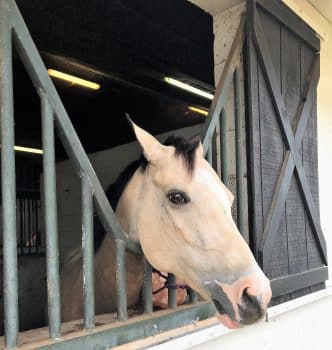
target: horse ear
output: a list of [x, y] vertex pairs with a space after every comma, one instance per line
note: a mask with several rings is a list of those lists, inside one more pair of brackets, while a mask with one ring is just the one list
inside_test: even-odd
[[199, 158], [203, 158], [204, 156], [203, 146], [200, 140], [196, 150], [196, 156]]
[[146, 131], [135, 124], [131, 119], [127, 113], [126, 117], [134, 132], [137, 140], [141, 147], [144, 155], [149, 162], [153, 163], [160, 159], [164, 156], [165, 152], [168, 147], [161, 144], [156, 138]]

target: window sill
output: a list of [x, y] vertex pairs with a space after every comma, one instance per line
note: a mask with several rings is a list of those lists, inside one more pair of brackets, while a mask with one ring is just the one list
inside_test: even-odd
[[[148, 338], [121, 346], [114, 348], [118, 350], [137, 350], [142, 349], [165, 350], [184, 349], [201, 344], [234, 332], [238, 332], [242, 330], [230, 330], [220, 324], [216, 318], [211, 318], [207, 320], [198, 322], [196, 324], [183, 327], [156, 335], [156, 336]], [[279, 316], [290, 312], [309, 304], [332, 296], [332, 285], [328, 285], [326, 289], [322, 290], [276, 306], [270, 307], [265, 319], [261, 321], [262, 324], [275, 321], [273, 320]]]

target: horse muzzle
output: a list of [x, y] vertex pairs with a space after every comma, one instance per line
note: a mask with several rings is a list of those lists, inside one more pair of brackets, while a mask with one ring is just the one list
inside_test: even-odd
[[207, 282], [206, 287], [213, 302], [218, 312], [216, 316], [222, 324], [231, 329], [238, 328], [242, 326], [253, 324], [262, 318], [265, 314], [272, 295], [269, 281], [264, 274], [258, 275], [260, 276], [255, 275], [243, 277], [239, 279], [232, 284], [228, 284], [217, 281]]

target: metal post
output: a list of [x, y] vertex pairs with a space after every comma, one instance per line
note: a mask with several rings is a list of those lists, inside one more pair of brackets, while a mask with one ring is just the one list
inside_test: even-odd
[[153, 312], [152, 297], [152, 267], [145, 257], [143, 257], [144, 269], [144, 274], [143, 295], [143, 301], [144, 313], [148, 314]]
[[189, 292], [189, 301], [194, 304], [195, 303], [197, 303], [198, 297], [197, 293], [193, 290], [190, 287]]
[[235, 119], [235, 128], [236, 150], [236, 178], [237, 200], [237, 224], [240, 232], [244, 231], [243, 230], [244, 222], [244, 214], [243, 209], [244, 205], [243, 198], [243, 144], [242, 119], [242, 111], [241, 104], [242, 106], [241, 93], [240, 74], [239, 67], [235, 70], [234, 77], [234, 85]]
[[55, 168], [54, 139], [54, 129], [53, 112], [48, 102], [47, 97], [43, 91], [39, 91], [41, 102], [42, 124], [42, 136], [44, 156], [43, 157], [43, 169], [45, 214], [46, 238], [46, 252], [47, 274], [48, 304], [49, 334], [52, 339], [56, 339], [60, 338], [61, 326], [60, 303], [59, 261], [58, 242], [57, 217], [56, 189]]
[[18, 282], [17, 259], [16, 212], [16, 194], [14, 138], [14, 122], [13, 99], [12, 54], [12, 44], [10, 14], [7, 7], [7, 1], [0, 0], [0, 103], [1, 133], [1, 160], [2, 212], [3, 222], [2, 226], [3, 230], [3, 278], [4, 310], [5, 344], [6, 349], [16, 349], [18, 340]]
[[126, 269], [125, 265], [126, 261], [125, 262], [126, 252], [126, 243], [122, 240], [116, 240], [116, 277], [117, 299], [117, 317], [119, 321], [127, 321], [127, 303], [126, 282]]
[[213, 166], [213, 162], [212, 164], [213, 160], [212, 155], [213, 148], [212, 143], [212, 139], [209, 143], [209, 145], [207, 153], [207, 160], [211, 166]]
[[[176, 289], [174, 288], [169, 288], [168, 291], [168, 304], [169, 308], [175, 309], [177, 306], [176, 293]], [[175, 287], [176, 283], [176, 276], [173, 274], [169, 273], [167, 283], [172, 286], [174, 285]]]
[[221, 152], [221, 166], [222, 180], [226, 187], [228, 183], [228, 182], [227, 153], [227, 121], [225, 109], [222, 109], [220, 115], [220, 132]]
[[83, 285], [84, 307], [84, 325], [86, 329], [92, 329], [95, 325], [95, 302], [94, 279], [94, 248], [93, 225], [93, 196], [90, 184], [87, 178], [83, 175], [81, 179], [82, 220], [82, 247], [83, 269]]

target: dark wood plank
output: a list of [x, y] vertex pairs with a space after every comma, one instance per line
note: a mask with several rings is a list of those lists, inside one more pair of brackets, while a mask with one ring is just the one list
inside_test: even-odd
[[259, 99], [258, 88], [258, 60], [252, 39], [248, 31], [246, 56], [247, 54], [247, 68], [246, 73], [247, 77], [246, 81], [247, 85], [246, 89], [247, 119], [248, 130], [247, 131], [248, 146], [249, 150], [248, 155], [248, 177], [250, 180], [250, 185], [248, 191], [249, 211], [249, 225], [250, 245], [257, 259], [257, 249], [263, 232], [264, 226], [262, 211], [261, 177], [261, 166], [260, 137], [259, 112], [258, 103]]
[[[268, 215], [273, 204], [273, 197], [281, 170], [284, 157], [284, 144], [270, 95], [261, 68], [259, 68], [259, 111], [261, 140], [260, 138], [261, 157], [262, 208], [264, 221], [264, 232], [268, 221]], [[275, 240], [268, 255], [263, 255], [264, 261], [268, 257], [269, 263], [264, 268], [270, 278], [288, 275], [289, 273], [288, 252], [286, 230], [285, 213], [285, 208], [282, 203], [279, 219], [275, 224], [276, 232]], [[260, 17], [265, 37], [271, 57], [273, 57], [273, 64], [276, 75], [275, 86], [280, 92], [281, 88], [280, 74], [281, 73], [280, 50], [280, 25], [264, 14]], [[287, 297], [283, 300], [286, 301]]]
[[312, 199], [304, 173], [300, 156], [296, 150], [295, 138], [294, 137], [290, 122], [287, 117], [287, 111], [282, 97], [275, 80], [277, 80], [271, 57], [261, 24], [257, 13], [254, 13], [254, 34], [253, 36], [258, 55], [263, 68], [264, 75], [266, 79], [277, 117], [283, 134], [284, 140], [288, 147], [292, 152], [292, 156], [296, 166], [296, 173], [301, 193], [304, 200], [307, 211], [310, 221], [314, 228], [315, 237], [324, 261], [325, 263], [327, 259], [326, 244], [320, 225], [319, 219], [315, 210]]
[[271, 284], [274, 296], [277, 297], [287, 293], [292, 293], [301, 289], [309, 287], [313, 285], [316, 285], [328, 279], [328, 268], [325, 266], [321, 267], [314, 269], [310, 270], [288, 276], [281, 278], [271, 280]]
[[[318, 190], [317, 167], [312, 164], [315, 155], [308, 156], [311, 167], [310, 172], [312, 179], [307, 180], [308, 169], [303, 167], [309, 147], [305, 148], [301, 143], [308, 119], [311, 119], [311, 108], [315, 103], [314, 99], [317, 77], [315, 66], [308, 63], [305, 68], [302, 56], [302, 47], [306, 41], [312, 46], [306, 46], [311, 54], [315, 56], [320, 41], [314, 37], [309, 38], [313, 33], [307, 26], [296, 17], [300, 24], [296, 24], [292, 13], [277, 1], [247, 0], [248, 32], [250, 39], [248, 46], [249, 58], [249, 93], [249, 123], [254, 123], [254, 127], [259, 127], [259, 140], [255, 139], [251, 141], [251, 151], [256, 153], [250, 155], [252, 174], [259, 174], [258, 178], [251, 179], [255, 190], [252, 194], [255, 214], [259, 213], [260, 217], [253, 220], [256, 225], [258, 221], [263, 221], [264, 231], [259, 231], [255, 225], [255, 246], [258, 251], [263, 253], [264, 271], [270, 276], [279, 272], [278, 276], [273, 277], [273, 284], [286, 284], [274, 295], [273, 304], [306, 294], [313, 289], [309, 287], [314, 284], [316, 288], [322, 288], [327, 273], [320, 274], [311, 269], [317, 267], [321, 267], [326, 255], [325, 242], [319, 222], [319, 214], [316, 207]], [[307, 226], [312, 227], [312, 247], [308, 238]], [[310, 268], [310, 259], [317, 259], [317, 253], [322, 255], [322, 259], [319, 263], [315, 260]], [[251, 138], [257, 137], [252, 128], [250, 124]], [[268, 9], [254, 6], [257, 2], [264, 5]], [[257, 68], [257, 81], [252, 73]], [[278, 141], [282, 149], [276, 152]], [[285, 230], [284, 243], [282, 239], [283, 228]], [[311, 135], [309, 142], [313, 144], [313, 136]], [[258, 59], [258, 69], [256, 64], [253, 59]], [[277, 269], [284, 263], [283, 269]], [[311, 79], [311, 85], [306, 82]], [[252, 42], [256, 50], [252, 49]], [[317, 152], [317, 143], [314, 150]], [[279, 37], [275, 34], [279, 31]], [[306, 219], [306, 211], [309, 219]], [[283, 11], [287, 12], [284, 16]]]
[[[317, 114], [316, 104], [317, 98], [315, 89], [312, 99], [313, 101], [309, 114], [309, 118], [307, 126], [305, 130], [302, 144], [303, 150], [303, 164], [310, 188], [313, 195], [314, 203], [319, 216], [319, 197], [318, 178], [317, 143]], [[323, 265], [323, 262], [319, 253], [312, 228], [307, 216], [305, 217], [306, 228], [307, 243], [308, 255], [308, 268], [311, 269], [316, 268]], [[305, 79], [308, 66], [312, 65], [314, 60], [318, 59], [317, 55], [315, 55], [309, 47], [303, 44], [301, 48], [301, 65], [303, 80]], [[313, 292], [324, 288], [324, 282], [311, 287], [311, 291]]]
[[271, 15], [277, 20], [303, 40], [312, 48], [316, 51], [320, 51], [320, 41], [313, 30], [296, 14], [293, 11], [280, 1], [274, 0], [256, 0], [257, 5], [262, 9], [267, 12]]
[[[287, 234], [289, 269], [290, 275], [296, 274], [308, 270], [307, 255], [307, 250], [305, 228], [305, 211], [304, 207], [295, 176], [293, 173], [290, 184], [285, 205], [286, 211], [286, 220]], [[282, 95], [287, 113], [285, 113], [292, 128], [297, 125], [296, 121], [298, 107], [301, 105], [302, 98], [301, 97], [301, 65], [293, 63], [301, 61], [301, 43], [295, 35], [282, 27], [281, 30], [281, 58], [282, 72], [281, 76], [282, 84]], [[310, 289], [304, 289], [292, 293], [292, 297], [298, 297], [308, 293]], [[302, 158], [302, 148], [299, 151]]]

